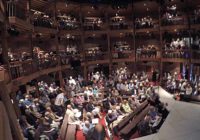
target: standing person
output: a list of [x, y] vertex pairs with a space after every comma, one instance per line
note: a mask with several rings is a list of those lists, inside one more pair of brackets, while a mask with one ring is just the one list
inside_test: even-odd
[[63, 109], [65, 101], [65, 97], [66, 93], [64, 93], [64, 92], [61, 88], [59, 92], [59, 93], [56, 97], [54, 104], [59, 116], [62, 116], [64, 112], [63, 113]]

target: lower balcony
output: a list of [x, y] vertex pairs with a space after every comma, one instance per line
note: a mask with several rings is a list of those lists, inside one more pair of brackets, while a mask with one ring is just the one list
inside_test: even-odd
[[33, 25], [32, 25], [26, 21], [21, 19], [14, 16], [7, 18], [9, 19], [9, 23], [12, 25], [13, 25], [17, 28], [22, 29], [20, 30], [32, 31], [33, 29]]
[[86, 54], [86, 59], [87, 65], [100, 64], [107, 64], [111, 61], [109, 61], [109, 57], [108, 53], [100, 53], [96, 54]]
[[122, 52], [112, 52], [112, 62], [135, 62], [135, 58], [134, 53], [133, 51], [124, 51]]

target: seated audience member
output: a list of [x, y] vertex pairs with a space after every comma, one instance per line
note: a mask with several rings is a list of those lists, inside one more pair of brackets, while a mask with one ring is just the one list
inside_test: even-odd
[[100, 112], [100, 108], [99, 107], [94, 105], [92, 100], [91, 99], [88, 103], [87, 105], [86, 103], [85, 109], [87, 112], [91, 112], [93, 115], [98, 117], [101, 118]]
[[106, 131], [103, 125], [99, 124], [98, 124], [93, 128], [95, 129], [91, 129], [88, 133], [87, 138], [86, 136], [86, 140], [108, 140], [106, 136]]
[[150, 124], [149, 126], [151, 118], [149, 115], [146, 115], [144, 119], [144, 120], [141, 121], [138, 126], [140, 135], [145, 136], [149, 134], [150, 132]]
[[66, 113], [68, 116], [68, 124], [75, 124], [79, 126], [80, 124], [79, 116], [80, 117], [81, 116], [81, 112], [80, 112], [76, 109], [74, 109], [70, 106], [72, 105], [67, 105], [67, 108]]
[[108, 126], [114, 121], [116, 120], [118, 116], [117, 115], [116, 113], [111, 110], [108, 110], [108, 112], [106, 116], [106, 120], [108, 124]]
[[121, 105], [125, 113], [130, 113], [132, 111], [129, 105], [127, 100], [124, 100]]
[[85, 121], [83, 124], [82, 128], [83, 132], [83, 133], [87, 138], [88, 131], [89, 131], [95, 126], [93, 124], [88, 121]]
[[192, 86], [191, 88], [190, 84], [187, 84], [186, 88], [185, 89], [185, 94], [187, 95], [191, 95], [192, 93]]
[[61, 116], [64, 112], [63, 113], [63, 108], [65, 100], [65, 93], [61, 90], [60, 89], [60, 93], [57, 95], [54, 103], [57, 110], [59, 116]]
[[25, 116], [21, 116], [20, 120], [19, 118], [19, 123], [22, 129], [22, 131], [24, 135], [24, 137], [28, 139], [29, 140], [34, 140], [35, 130], [34, 126], [31, 126], [27, 121]]

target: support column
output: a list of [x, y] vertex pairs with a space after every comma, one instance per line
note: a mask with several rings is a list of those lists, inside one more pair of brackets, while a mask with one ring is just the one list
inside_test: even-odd
[[81, 49], [83, 57], [83, 65], [84, 63], [83, 68], [84, 66], [83, 71], [83, 75], [84, 79], [88, 80], [88, 68], [87, 70], [88, 65], [86, 57], [85, 40], [84, 42], [85, 37], [84, 39], [85, 34], [83, 26], [83, 19], [82, 10], [82, 6], [80, 3], [80, 11], [79, 15], [80, 21], [80, 25], [81, 27], [80, 28], [82, 32], [81, 33]]
[[109, 62], [109, 74], [113, 73], [112, 72], [113, 62], [112, 60], [113, 56], [112, 49], [110, 41], [110, 36], [109, 32], [110, 34], [109, 21], [109, 17], [107, 13], [105, 13], [105, 15], [106, 21], [105, 19], [106, 23], [107, 27], [106, 26], [107, 32], [106, 30], [107, 42], [107, 46], [108, 52], [107, 50]]
[[136, 32], [135, 25], [135, 20], [134, 9], [134, 5], [133, 0], [132, 1], [132, 27], [133, 35], [132, 33], [133, 37], [133, 45], [134, 53], [133, 51], [134, 55], [134, 66], [133, 71], [136, 72], [137, 72], [137, 68], [136, 63], [137, 65], [137, 60], [136, 55], [137, 57], [136, 52], [137, 48], [136, 47], [136, 40], [135, 35], [136, 37], [136, 33], [135, 30]]
[[112, 72], [112, 67], [113, 63], [112, 65], [113, 61], [112, 63], [112, 57], [113, 53], [112, 55], [112, 50], [110, 42], [110, 36], [108, 31], [107, 34], [107, 38], [108, 52], [109, 66], [109, 74], [113, 73]]
[[[56, 21], [56, 16], [57, 12], [56, 14], [57, 8], [57, 4], [55, 0], [54, 5], [54, 12], [53, 10], [54, 14], [54, 22], [56, 22], [57, 26], [56, 24], [57, 30], [57, 31], [55, 35], [55, 42], [56, 48], [57, 60], [57, 64], [58, 62], [57, 66], [61, 66], [61, 59], [59, 53], [60, 48], [59, 47], [59, 30], [58, 25]], [[64, 83], [62, 75], [62, 69], [58, 71], [60, 86], [60, 87], [64, 87]]]
[[9, 96], [9, 94], [4, 82], [0, 82], [0, 95], [1, 99], [5, 106], [9, 119], [10, 125], [12, 132], [14, 140], [22, 140], [24, 139], [23, 135], [21, 131], [21, 129], [17, 120], [17, 115], [16, 117], [15, 111], [13, 105]]
[[161, 27], [162, 26], [161, 23], [161, 5], [159, 5], [158, 14], [159, 12], [159, 29], [160, 43], [160, 49], [159, 47], [160, 53], [160, 61], [159, 59], [160, 72], [159, 70], [160, 77], [159, 81], [161, 85], [163, 74], [163, 64], [162, 60], [163, 54], [162, 56], [163, 50], [163, 39]]

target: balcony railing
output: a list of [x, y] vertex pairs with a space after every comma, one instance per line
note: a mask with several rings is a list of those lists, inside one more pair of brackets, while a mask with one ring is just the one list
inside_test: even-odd
[[15, 79], [20, 77], [29, 75], [40, 70], [41, 70], [54, 67], [57, 66], [58, 62], [58, 61], [56, 57], [49, 57], [51, 58], [46, 59], [48, 58], [38, 59], [33, 59], [33, 60], [31, 59], [23, 61], [18, 61], [10, 62], [10, 66], [11, 76], [12, 79]]
[[163, 58], [176, 58], [189, 59], [190, 58], [190, 54], [189, 50], [165, 50], [167, 51], [163, 51]]
[[91, 54], [86, 54], [86, 59], [87, 61], [91, 61], [104, 60], [108, 60], [109, 59], [108, 54], [107, 52], [99, 52], [101, 53]]
[[119, 52], [116, 51], [112, 52], [112, 58], [115, 59], [127, 59], [131, 58], [129, 59], [134, 58], [134, 51], [132, 50], [128, 51], [117, 51]]
[[140, 50], [142, 51], [138, 51], [137, 50], [136, 55], [138, 59], [143, 59], [154, 58], [155, 59], [160, 58], [160, 51], [156, 50]]
[[166, 26], [177, 25], [186, 25], [187, 23], [187, 17], [183, 16], [176, 16], [178, 17], [169, 18], [171, 19], [163, 18], [162, 17], [161, 24], [162, 26]]

